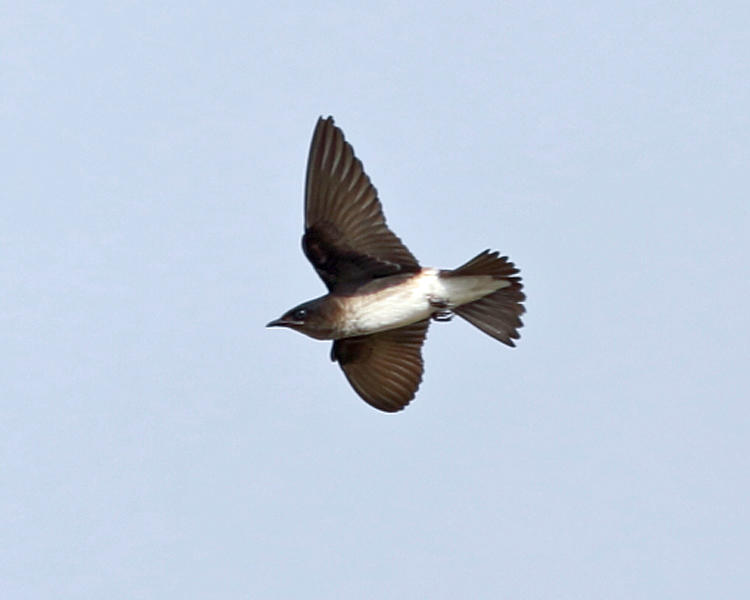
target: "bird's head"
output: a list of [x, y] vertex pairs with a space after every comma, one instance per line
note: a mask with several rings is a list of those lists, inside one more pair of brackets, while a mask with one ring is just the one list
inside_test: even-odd
[[332, 322], [323, 297], [303, 303], [291, 309], [285, 313], [279, 318], [271, 321], [265, 326], [269, 327], [287, 327], [298, 331], [315, 339], [331, 339], [332, 329]]

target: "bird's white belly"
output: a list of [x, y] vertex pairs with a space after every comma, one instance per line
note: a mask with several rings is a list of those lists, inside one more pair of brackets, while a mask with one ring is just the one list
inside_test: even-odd
[[372, 294], [358, 296], [350, 300], [349, 311], [346, 320], [349, 330], [347, 336], [368, 334], [393, 329], [414, 323], [427, 318], [431, 315], [434, 309], [429, 302], [429, 298], [423, 285], [416, 285], [411, 283], [390, 287]]
[[[510, 284], [506, 281], [496, 280], [488, 276], [441, 278], [437, 269], [424, 269], [421, 273], [401, 283], [387, 287], [372, 293], [364, 294], [347, 299], [347, 314], [345, 320], [348, 326], [344, 337], [369, 334], [401, 327], [426, 319], [438, 310], [448, 310], [476, 300]], [[445, 308], [435, 306], [436, 303], [445, 303]]]

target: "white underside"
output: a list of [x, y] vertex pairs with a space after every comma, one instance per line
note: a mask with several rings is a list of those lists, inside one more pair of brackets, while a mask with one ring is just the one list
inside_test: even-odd
[[[353, 297], [347, 300], [347, 316], [345, 320], [350, 326], [344, 337], [368, 334], [393, 329], [415, 323], [430, 317], [433, 313], [454, 308], [474, 301], [510, 285], [509, 281], [493, 279], [489, 276], [473, 276], [441, 278], [437, 269], [424, 269], [421, 273], [405, 283], [386, 288], [376, 293]], [[438, 308], [431, 302], [446, 302], [447, 308]]]

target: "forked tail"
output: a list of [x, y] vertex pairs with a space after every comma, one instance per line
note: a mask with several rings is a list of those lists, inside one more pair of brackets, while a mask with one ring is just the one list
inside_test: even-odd
[[516, 275], [519, 271], [507, 257], [499, 256], [498, 251], [492, 252], [486, 250], [456, 269], [442, 275], [446, 277], [489, 275], [495, 279], [507, 281], [508, 285], [476, 301], [456, 307], [452, 311], [490, 336], [510, 346], [515, 346], [514, 340], [520, 337], [518, 330], [523, 325], [520, 316], [526, 311], [522, 303], [525, 299], [522, 287], [521, 278]]

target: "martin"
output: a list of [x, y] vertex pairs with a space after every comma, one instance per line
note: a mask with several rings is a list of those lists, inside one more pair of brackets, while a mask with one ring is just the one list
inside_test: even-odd
[[320, 117], [315, 128], [308, 159], [305, 194], [305, 230], [302, 240], [303, 251], [327, 287], [329, 294], [297, 306], [266, 325], [288, 327], [316, 339], [333, 341], [331, 360], [338, 362], [351, 385], [366, 402], [382, 411], [395, 412], [404, 408], [413, 398], [422, 379], [423, 367], [421, 349], [431, 320], [448, 322], [454, 313], [499, 341], [512, 347], [518, 338], [525, 297], [518, 271], [507, 258], [486, 250], [456, 269], [446, 270], [422, 267], [398, 237], [388, 228], [376, 190], [340, 129], [334, 125], [333, 117]]

